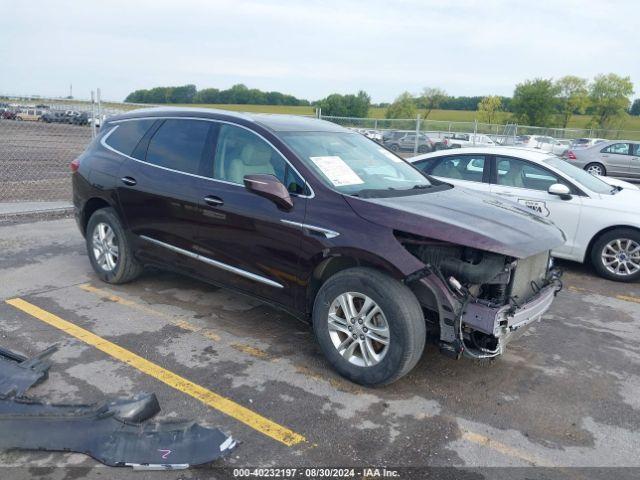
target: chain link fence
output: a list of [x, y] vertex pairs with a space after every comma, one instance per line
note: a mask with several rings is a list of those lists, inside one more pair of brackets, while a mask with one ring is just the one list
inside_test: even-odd
[[45, 123], [32, 121], [20, 121], [0, 119], [0, 202], [34, 201], [71, 201], [70, 162], [84, 150], [92, 138], [91, 128], [84, 126]]
[[102, 121], [108, 117], [137, 107], [136, 105], [116, 104], [61, 99], [19, 98], [0, 98], [0, 204], [11, 202], [71, 202], [70, 162], [82, 153], [95, 135]]
[[570, 141], [582, 138], [599, 138], [613, 140], [640, 140], [640, 131], [566, 128], [529, 126], [512, 123], [506, 124], [495, 124], [472, 121], [468, 122], [428, 120], [417, 117], [413, 119], [383, 119], [327, 116], [320, 113], [317, 117], [360, 132], [373, 139], [394, 147], [398, 145], [397, 140], [405, 135], [409, 137], [399, 148], [400, 153], [414, 153], [429, 151], [431, 147], [426, 146], [424, 136], [431, 140], [435, 148], [448, 148], [451, 144], [464, 146], [473, 145], [486, 145], [487, 136], [494, 144], [510, 146], [522, 144], [526, 137], [543, 137], [545, 142], [556, 140]]
[[[70, 162], [82, 153], [105, 118], [137, 108], [154, 106], [137, 104], [86, 102], [72, 100], [33, 98], [0, 98], [0, 204], [11, 202], [71, 202]], [[496, 143], [504, 145], [518, 145], [518, 139], [525, 135], [550, 137], [557, 139], [598, 138], [640, 140], [640, 131], [610, 131], [535, 127], [512, 124], [491, 124], [475, 122], [456, 122], [415, 119], [386, 119], [337, 117], [325, 116], [317, 112], [318, 117], [356, 130], [381, 143], [390, 145], [389, 140], [407, 137], [398, 152], [406, 156], [436, 148], [450, 148], [452, 140], [463, 143], [460, 139], [466, 138], [466, 144], [472, 144], [484, 134]], [[84, 113], [89, 120], [84, 124], [74, 124], [72, 117]], [[51, 114], [49, 120], [41, 116], [28, 117], [29, 109]], [[17, 111], [25, 115], [22, 120], [15, 120]], [[426, 146], [425, 134], [431, 144]], [[61, 118], [55, 119], [55, 113]]]

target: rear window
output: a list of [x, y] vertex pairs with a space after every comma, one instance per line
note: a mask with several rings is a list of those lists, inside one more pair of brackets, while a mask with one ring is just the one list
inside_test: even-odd
[[111, 133], [105, 141], [107, 145], [120, 152], [126, 155], [131, 156], [135, 148], [142, 138], [153, 124], [156, 120], [136, 120], [132, 121], [128, 121], [117, 124], [114, 131]]
[[200, 164], [206, 148], [211, 122], [196, 120], [183, 120], [169, 119], [164, 122], [150, 140], [146, 156], [146, 161], [155, 165], [187, 173], [196, 174], [199, 170]]

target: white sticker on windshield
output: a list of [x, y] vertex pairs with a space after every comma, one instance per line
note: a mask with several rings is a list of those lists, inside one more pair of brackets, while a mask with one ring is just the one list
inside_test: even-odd
[[343, 186], [361, 184], [365, 182], [338, 156], [320, 156], [316, 157], [309, 157], [334, 186]]
[[385, 149], [381, 148], [378, 148], [379, 151], [388, 158], [393, 161], [397, 163], [402, 163], [403, 161], [398, 157], [389, 151]]

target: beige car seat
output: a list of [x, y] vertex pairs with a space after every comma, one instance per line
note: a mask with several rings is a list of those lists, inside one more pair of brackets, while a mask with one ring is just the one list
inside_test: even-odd
[[227, 176], [229, 181], [236, 183], [243, 184], [244, 175], [259, 174], [268, 174], [275, 175], [275, 171], [271, 162], [272, 150], [265, 144], [256, 142], [247, 144], [243, 147], [239, 158], [233, 159], [230, 163]]
[[454, 179], [461, 179], [463, 178], [460, 172], [451, 160], [445, 160], [445, 161], [436, 166], [431, 173], [431, 175]]
[[514, 187], [525, 188], [522, 176], [522, 165], [511, 161], [509, 169], [502, 179], [502, 184], [506, 186], [510, 186]]

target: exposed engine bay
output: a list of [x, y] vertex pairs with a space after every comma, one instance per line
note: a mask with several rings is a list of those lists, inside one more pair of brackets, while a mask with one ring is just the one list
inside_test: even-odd
[[[431, 332], [438, 331], [440, 348], [443, 353], [456, 357], [466, 355], [475, 358], [491, 358], [501, 354], [508, 339], [512, 338], [515, 331], [540, 318], [561, 286], [560, 278], [561, 272], [553, 267], [549, 250], [521, 259], [468, 247], [397, 233], [397, 237], [409, 252], [425, 264], [425, 268], [405, 280], [414, 290], [424, 308], [438, 314], [435, 320], [432, 315], [425, 315], [427, 321], [431, 320]], [[430, 280], [447, 289], [449, 294], [439, 298], [436, 294], [427, 294], [417, 280]]]

